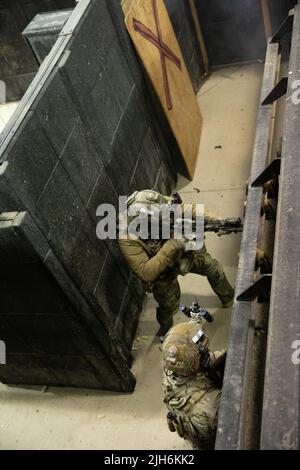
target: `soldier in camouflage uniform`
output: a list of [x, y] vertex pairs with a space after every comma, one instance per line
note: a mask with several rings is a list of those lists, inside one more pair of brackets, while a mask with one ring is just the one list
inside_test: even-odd
[[170, 330], [163, 342], [163, 363], [164, 367], [163, 378], [163, 385], [164, 401], [168, 409], [167, 420], [170, 432], [177, 432], [180, 437], [189, 441], [195, 449], [205, 450], [214, 449], [218, 418], [218, 414], [221, 397], [221, 390], [226, 357], [226, 350], [212, 353], [208, 350], [208, 338], [202, 325], [194, 322], [178, 324]]
[[[188, 272], [206, 276], [212, 288], [221, 301], [224, 309], [232, 305], [234, 292], [225, 275], [221, 264], [207, 252], [205, 246], [200, 250], [196, 251], [184, 252], [184, 245], [183, 240], [157, 240], [134, 238], [130, 238], [118, 240], [121, 250], [131, 269], [142, 280], [145, 292], [152, 292], [158, 304], [157, 313], [157, 320], [160, 325], [159, 336], [163, 335], [173, 326], [173, 315], [177, 312], [181, 293], [177, 278], [179, 274], [186, 275]], [[128, 200], [128, 207], [136, 205], [139, 210], [149, 209], [154, 204], [166, 204], [170, 202], [170, 198], [151, 190], [144, 190], [133, 194]], [[206, 212], [205, 219], [214, 218]]]

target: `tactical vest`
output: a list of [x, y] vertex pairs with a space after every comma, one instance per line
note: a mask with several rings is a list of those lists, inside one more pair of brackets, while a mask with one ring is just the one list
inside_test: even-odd
[[164, 402], [174, 410], [182, 409], [193, 405], [204, 397], [207, 392], [214, 390], [216, 388], [214, 384], [203, 371], [192, 377], [188, 377], [180, 376], [174, 372], [169, 371], [165, 369], [164, 374], [163, 389], [164, 387]]
[[[160, 276], [159, 279], [172, 279], [176, 278], [179, 274], [184, 276], [188, 273], [190, 269], [193, 262], [194, 254], [193, 252], [183, 252], [180, 259], [176, 260], [173, 266], [164, 271]], [[136, 191], [128, 198], [127, 203], [128, 207], [133, 204], [137, 202], [143, 204], [150, 209], [151, 207], [151, 203], [164, 203], [171, 201], [172, 197], [164, 196], [154, 191], [149, 190], [145, 190], [140, 192]], [[154, 257], [160, 250], [166, 241], [167, 240], [144, 240], [138, 239], [137, 241], [145, 250], [148, 254], [150, 258]]]
[[164, 391], [164, 400], [169, 410], [167, 417], [168, 426], [172, 432], [176, 431], [180, 437], [190, 440], [195, 448], [200, 449], [209, 449], [213, 448], [218, 418], [218, 413], [222, 390], [217, 388], [204, 373], [199, 373], [193, 378], [180, 377], [175, 373], [165, 370], [163, 383]]
[[[193, 260], [194, 256], [194, 252], [183, 252], [180, 258], [174, 264], [174, 265], [166, 270], [160, 275], [160, 279], [166, 279], [168, 278], [173, 279], [179, 275], [185, 276], [190, 270]], [[147, 252], [150, 258], [154, 257], [160, 250], [163, 246], [166, 241], [164, 240], [144, 240], [138, 239], [137, 241]]]

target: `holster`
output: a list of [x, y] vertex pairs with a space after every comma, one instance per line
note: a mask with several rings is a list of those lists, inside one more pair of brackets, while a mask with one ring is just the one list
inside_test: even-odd
[[167, 415], [167, 421], [169, 429], [171, 432], [175, 432], [176, 431], [179, 436], [179, 437], [183, 437], [184, 433], [184, 425], [181, 416], [174, 413], [169, 412]]

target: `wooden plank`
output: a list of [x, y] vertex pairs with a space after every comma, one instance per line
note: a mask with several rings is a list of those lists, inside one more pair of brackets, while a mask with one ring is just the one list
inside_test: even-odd
[[186, 167], [186, 175], [192, 179], [194, 173], [198, 154], [202, 125], [202, 118], [190, 78], [166, 9], [163, 0], [152, 0], [146, 2], [142, 0], [133, 0], [125, 19], [127, 28], [158, 96], [182, 154]]
[[121, 2], [121, 6], [123, 10], [125, 16], [127, 15], [131, 7], [132, 1], [134, 0], [122, 0]]
[[210, 70], [208, 56], [206, 46], [204, 40], [200, 23], [197, 10], [195, 4], [195, 0], [189, 0], [189, 3], [194, 23], [198, 40], [202, 58], [206, 74], [207, 75], [209, 74]]
[[[243, 448], [244, 429], [244, 417], [246, 412], [247, 394], [247, 372], [251, 350], [253, 331], [253, 325], [251, 325], [252, 311], [251, 302], [241, 302], [235, 301], [233, 308], [229, 342], [222, 398], [220, 409], [216, 445], [216, 449], [234, 450]], [[236, 297], [253, 283], [255, 266], [256, 250], [259, 237], [261, 219], [260, 216], [262, 196], [263, 192], [262, 188], [254, 188], [250, 186], [248, 192], [243, 235], [241, 244], [240, 255], [235, 291]], [[265, 168], [269, 154], [269, 137], [272, 126], [272, 119], [273, 109], [272, 105], [259, 107], [250, 179], [252, 182]], [[277, 74], [278, 53], [279, 49], [278, 44], [268, 44], [261, 97], [261, 102], [274, 86]]]
[[267, 41], [272, 35], [272, 29], [270, 16], [269, 1], [270, 0], [261, 0], [262, 11], [263, 15], [263, 19], [266, 37]]

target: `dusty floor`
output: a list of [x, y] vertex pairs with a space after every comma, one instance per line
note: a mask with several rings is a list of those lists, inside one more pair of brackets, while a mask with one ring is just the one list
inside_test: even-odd
[[[133, 370], [137, 378], [137, 385], [134, 393], [130, 395], [105, 392], [51, 388], [45, 393], [36, 388], [29, 389], [0, 386], [0, 449], [188, 449], [187, 444], [168, 431], [165, 420], [166, 411], [162, 402], [160, 353], [158, 341], [154, 336], [158, 326], [155, 320], [155, 302], [149, 296], [142, 316], [133, 351], [135, 358]], [[194, 181], [190, 182], [181, 178], [177, 186], [185, 202], [200, 202], [206, 204], [208, 209], [222, 216], [242, 216], [245, 196], [245, 185], [249, 172], [257, 109], [263, 68], [261, 64], [220, 69], [214, 72], [202, 87], [198, 97], [204, 120], [204, 125], [198, 162]], [[226, 347], [230, 316], [230, 310], [221, 309], [218, 301], [204, 278], [194, 275], [189, 275], [180, 279], [183, 301], [188, 303], [196, 298], [215, 315], [215, 322], [209, 326], [213, 349]], [[230, 281], [234, 284], [240, 241], [240, 234], [219, 238], [211, 233], [207, 238], [207, 249], [222, 262]], [[175, 321], [179, 322], [184, 319], [178, 314]]]

